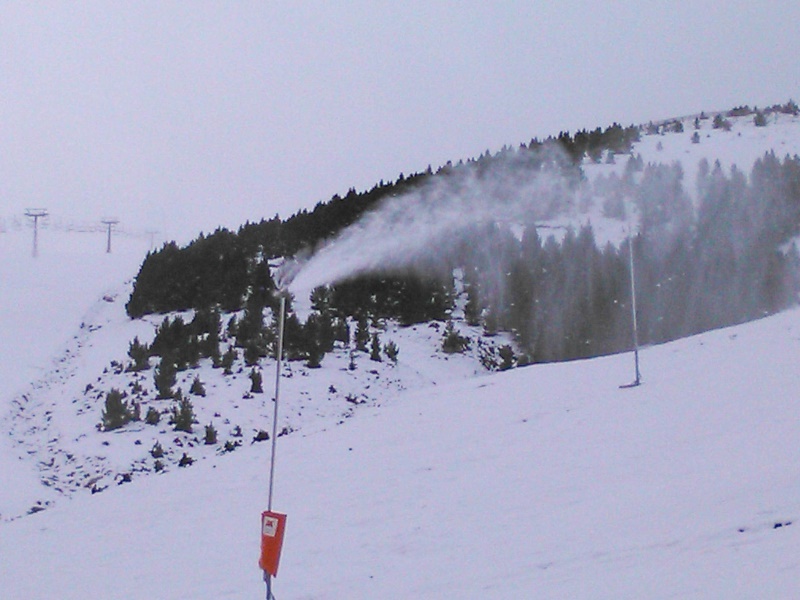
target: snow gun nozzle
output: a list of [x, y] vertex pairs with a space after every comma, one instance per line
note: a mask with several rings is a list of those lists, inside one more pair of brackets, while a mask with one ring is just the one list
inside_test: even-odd
[[290, 258], [283, 261], [277, 268], [274, 275], [274, 280], [276, 287], [275, 295], [278, 297], [283, 296], [289, 296], [289, 287], [292, 283], [302, 267], [302, 262], [294, 258]]

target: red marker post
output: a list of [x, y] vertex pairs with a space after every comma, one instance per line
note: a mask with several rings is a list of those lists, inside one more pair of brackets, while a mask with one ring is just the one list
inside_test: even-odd
[[284, 534], [287, 515], [270, 511], [263, 511], [261, 519], [261, 553], [259, 561], [260, 568], [266, 573], [273, 577], [277, 576], [278, 569]]

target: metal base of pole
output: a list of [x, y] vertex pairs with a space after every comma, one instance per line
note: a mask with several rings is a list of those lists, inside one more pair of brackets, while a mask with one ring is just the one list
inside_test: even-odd
[[264, 571], [264, 579], [266, 586], [266, 600], [275, 600], [274, 596], [271, 589], [271, 580], [272, 578], [270, 574]]

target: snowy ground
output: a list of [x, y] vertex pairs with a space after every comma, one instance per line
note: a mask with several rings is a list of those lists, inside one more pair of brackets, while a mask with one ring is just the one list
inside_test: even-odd
[[[275, 590], [279, 598], [719, 598], [797, 598], [800, 539], [800, 410], [795, 391], [800, 388], [800, 312], [793, 311], [758, 322], [649, 349], [642, 354], [645, 384], [637, 389], [619, 389], [631, 376], [631, 356], [532, 367], [402, 395], [402, 400], [366, 412], [329, 431], [283, 438], [279, 446], [275, 507], [289, 514], [286, 545]], [[266, 502], [267, 447], [257, 445], [167, 475], [143, 478], [94, 496], [79, 496], [41, 513], [2, 525], [0, 581], [4, 598], [244, 598], [264, 594], [257, 567], [258, 517]]]
[[[357, 375], [349, 372], [345, 355], [327, 357], [320, 371], [289, 364], [283, 386], [282, 424], [296, 430], [280, 439], [275, 508], [289, 514], [287, 537], [275, 593], [281, 600], [323, 598], [795, 598], [800, 596], [800, 483], [798, 462], [800, 311], [792, 311], [754, 323], [647, 349], [642, 353], [643, 387], [619, 389], [634, 377], [630, 355], [526, 368], [499, 375], [482, 374], [473, 357], [447, 357], [434, 350], [442, 333], [427, 326], [403, 330], [390, 326], [383, 339], [396, 341], [401, 350], [398, 366], [361, 359]], [[225, 598], [264, 597], [257, 565], [259, 513], [266, 505], [268, 445], [248, 443], [224, 456], [185, 435], [179, 447], [202, 459], [186, 470], [173, 466], [180, 452], [174, 447], [166, 473], [153, 475], [148, 452], [154, 440], [175, 441], [175, 432], [135, 425], [118, 434], [96, 431], [103, 400], [86, 388], [104, 389], [121, 382], [109, 361], [123, 359], [133, 335], [150, 336], [161, 318], [130, 322], [123, 313], [130, 282], [151, 243], [146, 237], [116, 236], [113, 254], [105, 254], [105, 234], [53, 228], [40, 230], [38, 259], [31, 258], [32, 233], [18, 217], [0, 219], [0, 479], [0, 598]], [[735, 120], [732, 132], [712, 131], [704, 120], [700, 144], [691, 144], [691, 119], [682, 133], [643, 137], [636, 149], [648, 162], [682, 160], [687, 191], [693, 191], [694, 169], [702, 156], [745, 170], [770, 147], [780, 156], [800, 152], [800, 120], [788, 116], [766, 128], [755, 128], [748, 117]], [[250, 437], [258, 427], [271, 428], [270, 375], [265, 367], [265, 395], [247, 398], [247, 373], [225, 377], [209, 367], [195, 371], [209, 384], [209, 403], [196, 402], [201, 425], [211, 420], [226, 437], [238, 423]], [[599, 219], [597, 205], [586, 215], [608, 240], [624, 235], [619, 223]], [[625, 168], [621, 157], [615, 165], [586, 165], [587, 177]], [[118, 476], [143, 459], [130, 484]], [[18, 518], [37, 505], [48, 510]], [[91, 495], [87, 481], [106, 489]]]
[[141, 238], [118, 235], [112, 239], [112, 253], [106, 254], [106, 235], [101, 232], [72, 232], [43, 228], [38, 235], [38, 259], [32, 257], [33, 231], [22, 226], [15, 227], [10, 224], [0, 235], [0, 304], [2, 308], [0, 318], [0, 413], [3, 435], [0, 439], [0, 467], [14, 484], [0, 486], [0, 517], [16, 514], [31, 507], [42, 495], [38, 473], [16, 459], [17, 450], [11, 446], [9, 414], [13, 400], [50, 384], [62, 374], [60, 367], [71, 357], [73, 372], [85, 366], [81, 352], [89, 338], [87, 323], [97, 319], [108, 304], [103, 298], [124, 303], [126, 284], [135, 274], [149, 247], [149, 242]]

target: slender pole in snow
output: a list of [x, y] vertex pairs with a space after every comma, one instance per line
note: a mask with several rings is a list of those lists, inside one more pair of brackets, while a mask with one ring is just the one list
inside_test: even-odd
[[270, 475], [269, 481], [268, 510], [272, 510], [273, 489], [276, 448], [278, 408], [283, 348], [283, 343], [285, 312], [285, 295], [282, 293], [280, 297], [280, 309], [278, 327], [278, 333], [276, 361], [275, 396], [271, 445]]
[[638, 331], [637, 320], [636, 297], [635, 274], [633, 251], [633, 238], [629, 231], [628, 241], [629, 245], [630, 277], [631, 285], [632, 328], [634, 348], [635, 370], [635, 379], [632, 385], [636, 386], [640, 385], [641, 381], [639, 366], [639, 352]]
[[[285, 294], [283, 290], [280, 291], [280, 308], [278, 326], [278, 333], [276, 357], [275, 395], [274, 402], [273, 423], [271, 443], [270, 472], [269, 477], [268, 500], [268, 511], [272, 511], [272, 506], [276, 450], [278, 411], [281, 373], [282, 365], [283, 345], [285, 314]], [[274, 600], [271, 589], [271, 575], [266, 571], [264, 571], [264, 578], [266, 585], [266, 600]]]

